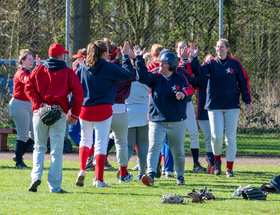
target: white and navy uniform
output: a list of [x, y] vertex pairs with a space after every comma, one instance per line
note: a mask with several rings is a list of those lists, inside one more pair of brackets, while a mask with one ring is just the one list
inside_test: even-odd
[[235, 160], [237, 147], [236, 142], [236, 134], [240, 109], [240, 104], [239, 97], [242, 92], [242, 99], [246, 104], [250, 104], [251, 100], [251, 93], [250, 91], [248, 77], [242, 65], [235, 59], [227, 56], [226, 60], [222, 60], [217, 57], [207, 62], [201, 66], [196, 56], [191, 63], [192, 71], [197, 77], [203, 77], [209, 75], [209, 79], [207, 85], [207, 95], [205, 108], [208, 112], [211, 130], [211, 142], [214, 155], [218, 156], [222, 154], [223, 135], [223, 130], [225, 126], [226, 157], [226, 160], [232, 162]]
[[[189, 86], [187, 79], [182, 74], [175, 72], [167, 79], [162, 73], [156, 72], [148, 72], [142, 56], [136, 56], [136, 69], [139, 76], [139, 81], [147, 85], [150, 89], [148, 116], [149, 124], [149, 145], [148, 158], [147, 156], [148, 175], [153, 178], [156, 171], [159, 157], [161, 149], [167, 136], [169, 143], [170, 149], [173, 155], [177, 177], [183, 176], [184, 174], [185, 155], [184, 150], [185, 133], [187, 125], [186, 118], [186, 105], [190, 95], [193, 94], [193, 88]], [[177, 100], [174, 91], [180, 91], [185, 94], [185, 98], [182, 100]]]

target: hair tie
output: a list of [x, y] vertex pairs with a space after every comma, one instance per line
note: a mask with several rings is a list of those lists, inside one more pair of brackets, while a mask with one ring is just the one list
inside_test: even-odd
[[120, 48], [118, 46], [113, 52], [109, 53], [110, 56], [115, 55], [116, 55]]
[[151, 54], [156, 57], [160, 56], [159, 55], [155, 53], [152, 51], [151, 50]]

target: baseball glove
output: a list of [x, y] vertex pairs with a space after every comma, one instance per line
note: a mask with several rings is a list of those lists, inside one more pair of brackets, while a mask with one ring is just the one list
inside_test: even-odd
[[[209, 192], [213, 190], [209, 189], [211, 190], [207, 190], [207, 186], [206, 185], [205, 189], [199, 189], [196, 194], [200, 197], [203, 199], [201, 200], [215, 200], [215, 196], [211, 193]], [[193, 192], [195, 191], [193, 188]]]
[[252, 188], [244, 191], [242, 191], [242, 195], [244, 199], [251, 200], [266, 200], [266, 195], [260, 190], [256, 188]]
[[187, 194], [188, 198], [189, 197], [193, 199], [188, 202], [197, 203], [202, 203], [203, 200], [201, 196], [194, 192], [194, 189], [193, 192]]
[[177, 194], [164, 194], [162, 195], [163, 201], [162, 199], [161, 203], [168, 204], [179, 204], [183, 202], [184, 202], [184, 198], [181, 196]]
[[209, 191], [205, 191], [202, 197], [203, 200], [215, 200], [215, 196], [211, 193], [209, 192], [212, 190], [207, 190]]
[[261, 191], [267, 194], [270, 193], [277, 193], [275, 194], [279, 193], [279, 190], [274, 186], [270, 184], [265, 183], [263, 184], [262, 185], [260, 189]]
[[52, 105], [50, 106], [46, 106], [39, 108], [38, 112], [41, 120], [45, 125], [50, 126], [52, 125], [59, 120], [63, 111], [60, 106], [56, 105]]

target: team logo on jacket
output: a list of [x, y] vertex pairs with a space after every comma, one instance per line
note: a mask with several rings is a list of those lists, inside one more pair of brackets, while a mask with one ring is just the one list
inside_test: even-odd
[[173, 91], [177, 90], [178, 92], [180, 90], [180, 86], [176, 85], [175, 85], [171, 87]]
[[228, 67], [228, 69], [226, 69], [227, 73], [229, 73], [233, 74], [234, 72], [234, 70], [233, 69]]

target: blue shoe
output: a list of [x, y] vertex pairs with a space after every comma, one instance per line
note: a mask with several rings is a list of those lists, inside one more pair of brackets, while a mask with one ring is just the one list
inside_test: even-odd
[[271, 185], [275, 186], [279, 191], [280, 189], [280, 177], [278, 176], [275, 177], [268, 181], [272, 184]]
[[133, 180], [133, 175], [129, 173], [127, 173], [127, 176], [120, 176], [119, 183], [125, 183], [129, 182]]
[[143, 175], [139, 174], [137, 177], [137, 180], [141, 180], [141, 179]]
[[178, 178], [177, 176], [177, 184], [178, 186], [182, 186], [185, 185], [185, 181], [183, 176], [179, 176]]
[[145, 175], [143, 175], [141, 179], [141, 181], [144, 185], [148, 186], [152, 186], [153, 188], [154, 184], [154, 180], [149, 176]]

